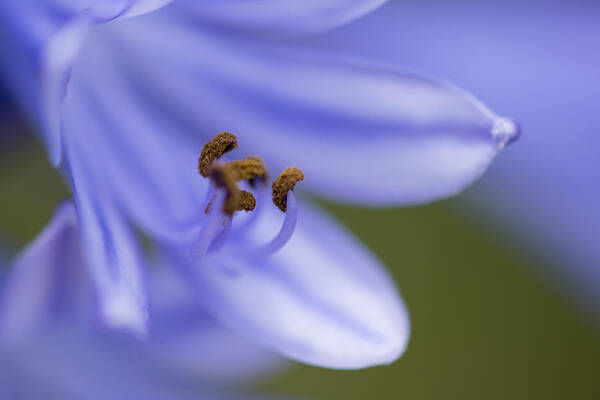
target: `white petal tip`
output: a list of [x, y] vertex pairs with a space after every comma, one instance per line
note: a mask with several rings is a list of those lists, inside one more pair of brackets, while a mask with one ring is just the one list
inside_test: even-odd
[[310, 357], [304, 358], [300, 357], [301, 360], [314, 365], [327, 368], [349, 370], [363, 369], [376, 366], [387, 365], [394, 363], [403, 355], [407, 348], [409, 342], [410, 332], [410, 324], [407, 317], [400, 325], [393, 336], [390, 331], [387, 335], [379, 337], [378, 339], [372, 338], [369, 342], [358, 344], [353, 348], [346, 348], [342, 352], [331, 354], [316, 362]]
[[102, 311], [104, 323], [110, 330], [123, 330], [136, 337], [143, 338], [147, 336], [147, 324], [148, 316], [146, 311], [143, 311], [129, 299], [125, 296], [115, 296], [105, 303]]
[[520, 126], [517, 122], [507, 118], [500, 117], [495, 120], [491, 130], [491, 134], [493, 138], [497, 140], [500, 148], [504, 148], [506, 145], [510, 144], [515, 141], [519, 138], [521, 134], [521, 130]]

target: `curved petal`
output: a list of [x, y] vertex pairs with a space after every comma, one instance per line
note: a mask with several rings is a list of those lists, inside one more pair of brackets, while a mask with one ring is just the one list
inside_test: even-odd
[[[144, 270], [144, 257], [134, 236], [126, 222], [102, 190], [94, 185], [99, 172], [97, 168], [103, 166], [98, 163], [89, 163], [89, 159], [98, 155], [90, 154], [85, 148], [77, 147], [77, 142], [65, 140], [65, 152], [72, 181], [78, 183], [72, 184], [82, 238], [85, 260], [93, 283], [95, 287], [99, 306], [99, 316], [102, 322], [108, 326], [118, 328], [125, 328], [139, 334], [145, 334], [147, 327], [148, 308], [146, 294]], [[65, 119], [64, 123], [68, 125], [70, 119]]]
[[[578, 3], [550, 1], [495, 3], [448, 2], [441, 0], [422, 5], [417, 3], [396, 2], [356, 24], [314, 39], [314, 43], [330, 49], [359, 52], [367, 56], [398, 62], [410, 62], [412, 66], [449, 77], [463, 85], [474, 88], [494, 107], [517, 116], [527, 130], [527, 137], [500, 158], [483, 182], [466, 197], [465, 214], [485, 218], [507, 234], [506, 240], [524, 246], [542, 260], [542, 266], [596, 317], [600, 317], [600, 212], [600, 160], [598, 156], [600, 116], [600, 82], [597, 78], [600, 54], [596, 49], [600, 32], [600, 3], [592, 1]], [[393, 45], [385, 41], [391, 30], [398, 33]], [[489, 71], [495, 78], [491, 79], [480, 71]], [[360, 40], [369, 32], [370, 40]]]
[[148, 400], [157, 400], [172, 399], [176, 400], [197, 399], [233, 400], [238, 397], [221, 393], [211, 386], [180, 377], [175, 378], [164, 374], [153, 365], [147, 364], [143, 355], [126, 347], [129, 342], [125, 341], [121, 342], [83, 330], [64, 328], [48, 332], [24, 344], [7, 349], [1, 349], [0, 366], [3, 370], [2, 378], [9, 377], [0, 390], [11, 394], [10, 398], [73, 400], [85, 399], [94, 400], [119, 399]]
[[91, 29], [95, 25], [120, 18], [147, 13], [168, 4], [171, 0], [76, 0], [62, 1], [27, 0], [5, 3], [0, 10], [0, 35], [11, 39], [0, 41], [0, 52], [11, 55], [0, 59], [0, 67], [6, 80], [6, 84], [11, 88], [32, 121], [37, 124], [43, 135], [51, 163], [57, 167], [61, 158], [60, 121], [59, 114], [60, 104], [66, 91], [71, 65]]
[[95, 285], [99, 303], [101, 320], [110, 327], [131, 329], [134, 333], [144, 334], [147, 329], [148, 308], [144, 284], [143, 257], [132, 233], [118, 214], [113, 210], [99, 207], [82, 188], [76, 191], [75, 196], [81, 226], [83, 242], [85, 246], [85, 255], [90, 274]]
[[202, 23], [219, 25], [229, 29], [268, 35], [289, 36], [314, 33], [341, 25], [359, 17], [373, 10], [382, 4], [387, 0], [260, 0], [256, 1], [238, 0], [185, 0], [176, 2], [173, 7], [185, 15], [199, 18]]
[[237, 133], [251, 151], [262, 156], [275, 171], [293, 164], [303, 169], [307, 177], [305, 187], [319, 194], [344, 201], [375, 204], [409, 204], [432, 200], [456, 193], [482, 174], [499, 150], [518, 136], [518, 127], [511, 121], [498, 117], [471, 96], [451, 85], [434, 81], [411, 72], [306, 50], [207, 31], [200, 32], [190, 25], [170, 23], [167, 13], [115, 27], [113, 33], [114, 47], [140, 62], [122, 66], [122, 73], [132, 79], [148, 79], [149, 97], [167, 97], [174, 117], [213, 132], [226, 129]]
[[[400, 356], [405, 349], [409, 335], [409, 322], [407, 312], [389, 276], [368, 251], [324, 215], [303, 205], [295, 234], [283, 250], [269, 258], [258, 261], [235, 256], [235, 248], [228, 248], [190, 269], [186, 261], [177, 263], [187, 275], [187, 281], [193, 284], [201, 302], [210, 310], [217, 319], [239, 334], [270, 347], [291, 358], [314, 365], [335, 368], [359, 368], [392, 362]], [[249, 234], [250, 238], [264, 238], [274, 234], [273, 228], [281, 217], [276, 210], [266, 211]]]
[[232, 380], [247, 380], [268, 374], [287, 365], [285, 360], [280, 356], [259, 346], [248, 340], [235, 334], [215, 321], [196, 300], [194, 294], [186, 284], [179, 279], [175, 272], [160, 259], [149, 276], [153, 310], [152, 319], [152, 330], [148, 341], [141, 343], [142, 349], [146, 354], [149, 361], [170, 373], [193, 378], [205, 382], [231, 384]]
[[[104, 195], [120, 209], [126, 217], [155, 237], [169, 240], [184, 241], [190, 238], [195, 238], [204, 214], [202, 204], [209, 182], [197, 173], [197, 158], [202, 148], [203, 140], [195, 140], [189, 137], [190, 126], [178, 126], [169, 113], [170, 106], [161, 107], [142, 94], [145, 86], [138, 86], [140, 79], [130, 80], [121, 71], [110, 45], [101, 34], [91, 36], [74, 66], [70, 83], [70, 89], [63, 103], [61, 112], [64, 122], [62, 128], [65, 143], [74, 147], [73, 156], [85, 161], [90, 179], [95, 183], [88, 188]], [[75, 186], [83, 184], [76, 180]]]
[[22, 339], [36, 333], [38, 328], [52, 318], [62, 314], [65, 310], [65, 292], [78, 275], [79, 269], [71, 267], [81, 265], [81, 258], [78, 251], [79, 243], [75, 211], [72, 203], [64, 203], [57, 210], [50, 223], [39, 235], [18, 257], [3, 284], [2, 296], [0, 304], [0, 340], [13, 339]]
[[158, 260], [150, 275], [150, 291], [154, 308], [151, 331], [145, 341], [140, 341], [109, 331], [97, 330], [95, 325], [90, 325], [89, 312], [93, 308], [89, 288], [89, 277], [85, 268], [75, 210], [73, 203], [65, 203], [60, 206], [49, 224], [33, 243], [26, 248], [12, 266], [3, 287], [0, 303], [0, 360], [4, 360], [3, 345], [31, 347], [32, 343], [58, 347], [57, 351], [66, 354], [65, 358], [76, 362], [83, 349], [98, 346], [105, 350], [97, 351], [107, 363], [118, 364], [119, 357], [138, 359], [137, 368], [143, 367], [172, 377], [187, 378], [212, 384], [252, 378], [271, 372], [285, 365], [282, 358], [235, 335], [207, 315], [184, 285]]
[[197, 305], [186, 309], [171, 310], [170, 316], [154, 318], [150, 340], [141, 349], [145, 352], [148, 363], [152, 363], [168, 373], [180, 376], [192, 377], [197, 380], [214, 384], [230, 384], [234, 381], [247, 381], [268, 375], [289, 365], [285, 359], [279, 355], [234, 332], [218, 323]]

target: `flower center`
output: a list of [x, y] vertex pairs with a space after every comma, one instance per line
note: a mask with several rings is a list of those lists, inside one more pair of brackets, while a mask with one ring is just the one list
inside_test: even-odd
[[[198, 161], [198, 172], [204, 177], [210, 179], [211, 183], [205, 201], [206, 222], [203, 226], [193, 252], [194, 258], [201, 258], [207, 253], [211, 253], [221, 249], [226, 242], [232, 229], [233, 218], [236, 211], [253, 212], [257, 207], [257, 201], [253, 193], [239, 188], [238, 182], [246, 182], [249, 189], [257, 189], [257, 196], [265, 189], [258, 186], [267, 184], [268, 173], [262, 159], [253, 156], [225, 163], [219, 161], [222, 155], [238, 147], [237, 136], [223, 131], [204, 145]], [[245, 257], [262, 257], [267, 256], [281, 249], [290, 239], [295, 229], [297, 218], [296, 200], [293, 191], [296, 184], [305, 178], [303, 172], [297, 168], [291, 167], [285, 169], [272, 183], [272, 201], [280, 210], [286, 214], [280, 231], [272, 240], [261, 246], [236, 250]], [[258, 209], [238, 230], [245, 231], [253, 224], [261, 208], [259, 203]]]

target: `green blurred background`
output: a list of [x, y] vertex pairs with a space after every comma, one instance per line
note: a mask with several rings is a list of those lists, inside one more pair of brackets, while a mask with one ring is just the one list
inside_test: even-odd
[[[412, 321], [412, 336], [407, 353], [393, 365], [358, 371], [333, 371], [305, 366], [296, 366], [258, 384], [258, 391], [319, 399], [593, 399], [600, 398], [600, 383], [596, 369], [600, 354], [600, 337], [597, 326], [543, 273], [544, 269], [532, 255], [519, 253], [517, 245], [473, 217], [457, 198], [424, 206], [400, 209], [376, 210], [323, 204], [371, 248], [392, 272], [409, 308]], [[43, 150], [18, 121], [4, 120], [0, 126], [0, 134], [18, 134], [19, 140], [3, 140], [0, 164], [0, 235], [16, 250], [34, 237], [50, 217], [56, 204], [69, 195], [57, 173], [48, 166]]]

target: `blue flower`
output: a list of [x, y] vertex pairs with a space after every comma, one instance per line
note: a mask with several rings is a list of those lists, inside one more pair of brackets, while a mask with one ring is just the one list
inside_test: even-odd
[[154, 304], [154, 329], [146, 341], [140, 341], [113, 331], [99, 330], [97, 325], [91, 323], [92, 294], [82, 255], [75, 211], [72, 203], [63, 203], [46, 229], [17, 258], [3, 282], [0, 303], [0, 363], [3, 373], [0, 379], [0, 397], [4, 399], [185, 399], [236, 399], [224, 394], [229, 384], [258, 376], [282, 365], [280, 358], [231, 334], [208, 317], [186, 293], [168, 270], [157, 265], [150, 275]]
[[[307, 191], [342, 201], [378, 205], [413, 204], [455, 194], [482, 174], [498, 152], [520, 134], [515, 123], [495, 115], [472, 96], [451, 85], [398, 68], [316, 51], [298, 44], [296, 37], [343, 23], [379, 5], [381, 1], [244, 1], [199, 2], [182, 0], [151, 14], [123, 20], [121, 12], [99, 18], [94, 7], [64, 15], [38, 6], [35, 16], [18, 4], [0, 10], [4, 18], [18, 23], [0, 25], [19, 41], [3, 42], [12, 56], [2, 61], [5, 76], [46, 142], [51, 162], [65, 172], [74, 194], [86, 260], [97, 293], [100, 317], [104, 323], [143, 332], [147, 330], [148, 301], [144, 281], [146, 259], [131, 228], [141, 229], [193, 289], [199, 304], [230, 329], [296, 360], [334, 368], [357, 368], [394, 361], [404, 350], [409, 334], [408, 315], [395, 287], [377, 260], [322, 212], [287, 195], [288, 209], [285, 216], [267, 202], [270, 194], [259, 185], [254, 188], [258, 209], [247, 215], [237, 211], [231, 218], [221, 212], [226, 190], [218, 188], [215, 206], [207, 207], [212, 197], [210, 179], [201, 179], [195, 168], [202, 145], [224, 129], [239, 134], [241, 151], [229, 152], [223, 160], [259, 154], [271, 172], [295, 165], [307, 175], [301, 186]], [[39, 20], [55, 29], [39, 32], [34, 23]], [[20, 24], [9, 11], [29, 16]]]

